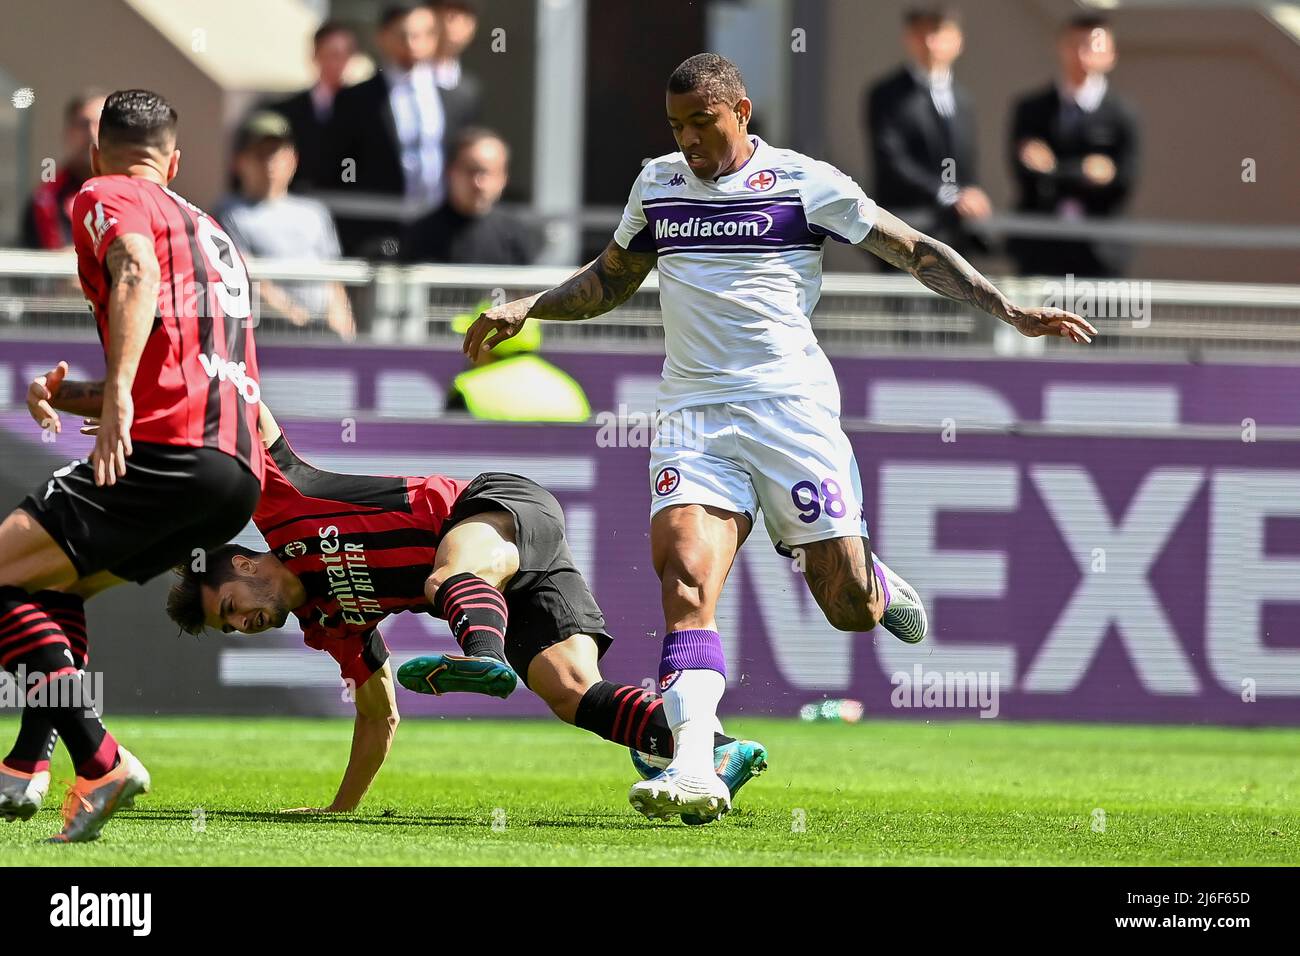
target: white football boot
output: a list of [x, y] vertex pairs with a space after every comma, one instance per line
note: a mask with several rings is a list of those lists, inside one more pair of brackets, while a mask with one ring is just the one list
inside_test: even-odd
[[28, 820], [39, 810], [48, 791], [50, 783], [50, 774], [47, 770], [34, 773], [25, 773], [9, 768], [0, 762], [0, 819], [7, 821]]
[[928, 618], [918, 593], [873, 553], [872, 560], [883, 571], [890, 594], [890, 603], [880, 622], [883, 627], [900, 640], [910, 644], [916, 644], [923, 640], [928, 632]]
[[654, 777], [636, 782], [629, 791], [629, 804], [647, 818], [668, 820], [676, 816], [692, 816], [702, 823], [711, 822], [731, 810], [731, 796], [727, 785], [712, 769], [706, 774], [694, 774], [671, 766]]

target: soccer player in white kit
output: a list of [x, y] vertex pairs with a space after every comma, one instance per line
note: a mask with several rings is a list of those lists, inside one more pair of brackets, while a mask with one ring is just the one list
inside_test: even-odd
[[635, 182], [614, 239], [597, 259], [556, 288], [493, 308], [480, 315], [464, 339], [469, 356], [517, 334], [527, 317], [573, 321], [606, 313], [628, 299], [657, 264], [667, 354], [658, 401], [660, 425], [650, 464], [652, 558], [661, 583], [666, 630], [660, 674], [665, 711], [676, 743], [669, 767], [631, 787], [630, 803], [648, 817], [710, 821], [730, 809], [730, 793], [712, 765], [716, 709], [725, 688], [725, 663], [714, 610], [735, 557], [760, 510], [777, 550], [798, 556], [807, 584], [830, 624], [843, 631], [866, 632], [878, 624], [912, 644], [926, 636], [926, 614], [916, 593], [873, 555], [863, 514], [859, 473], [849, 441], [839, 425], [839, 386], [809, 324], [820, 293], [822, 244], [827, 237], [859, 246], [909, 273], [940, 295], [976, 306], [1031, 336], [1058, 335], [1086, 344], [1096, 329], [1079, 316], [1054, 308], [1018, 308], [948, 246], [918, 232], [873, 203], [851, 179], [826, 163], [768, 144], [745, 130], [753, 108], [736, 65], [716, 54], [701, 54], [684, 61], [668, 79], [667, 115], [680, 151], [649, 161]]

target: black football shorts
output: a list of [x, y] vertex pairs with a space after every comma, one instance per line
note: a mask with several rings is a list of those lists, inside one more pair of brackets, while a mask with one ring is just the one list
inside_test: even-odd
[[605, 619], [585, 579], [576, 566], [565, 539], [564, 515], [554, 495], [527, 477], [506, 473], [484, 473], [473, 479], [455, 501], [443, 527], [448, 529], [463, 519], [487, 511], [507, 511], [515, 517], [519, 569], [504, 589], [508, 617], [505, 642], [508, 662], [525, 682], [529, 664], [538, 653], [576, 634], [589, 634], [596, 642], [601, 657], [614, 640], [607, 631]]
[[18, 506], [31, 515], [61, 546], [82, 578], [106, 570], [122, 578], [142, 583], [193, 557], [194, 549], [212, 549], [234, 538], [247, 524], [260, 498], [260, 483], [246, 466], [220, 450], [135, 442], [124, 473], [113, 486], [97, 486], [89, 459], [74, 462], [56, 471], [46, 483], [26, 497]]

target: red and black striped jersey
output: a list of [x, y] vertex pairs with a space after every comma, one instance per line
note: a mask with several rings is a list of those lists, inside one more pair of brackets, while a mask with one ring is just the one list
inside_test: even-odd
[[214, 448], [238, 458], [261, 480], [264, 455], [257, 428], [260, 394], [253, 330], [252, 289], [242, 257], [222, 228], [196, 206], [165, 187], [147, 179], [116, 175], [91, 178], [80, 188], [72, 207], [73, 233], [81, 285], [95, 316], [100, 337], [107, 350], [111, 283], [105, 261], [114, 240], [126, 234], [141, 234], [152, 241], [162, 276], [154, 322], [142, 353], [132, 389], [135, 416], [130, 433], [134, 440], [171, 445]]
[[423, 591], [448, 514], [467, 482], [442, 476], [396, 477], [340, 474], [319, 470], [299, 459], [282, 435], [269, 449], [261, 499], [253, 520], [275, 555], [302, 582], [308, 598], [294, 610], [308, 646], [329, 652], [339, 663], [343, 676], [360, 686], [388, 657], [376, 625], [389, 614], [432, 609]]

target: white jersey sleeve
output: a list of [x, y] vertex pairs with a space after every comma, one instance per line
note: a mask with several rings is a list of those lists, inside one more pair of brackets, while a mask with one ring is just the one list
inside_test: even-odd
[[641, 236], [647, 225], [647, 221], [642, 204], [642, 186], [646, 176], [648, 165], [637, 177], [633, 184], [619, 224], [614, 234], [614, 239], [620, 247], [627, 249], [631, 248], [634, 240]]
[[818, 161], [811, 164], [800, 190], [807, 222], [837, 239], [852, 244], [861, 243], [876, 223], [876, 205], [863, 191], [854, 180], [830, 164]]

